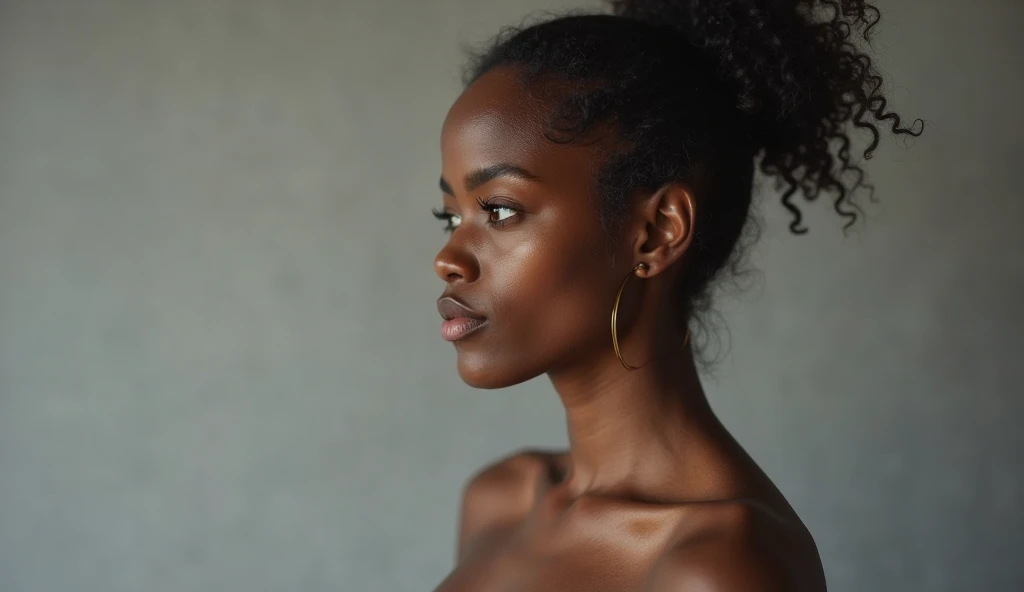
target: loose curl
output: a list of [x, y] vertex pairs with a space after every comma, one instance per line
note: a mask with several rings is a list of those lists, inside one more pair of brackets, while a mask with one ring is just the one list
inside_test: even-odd
[[611, 0], [611, 15], [574, 14], [502, 31], [486, 50], [474, 56], [465, 74], [467, 85], [497, 66], [515, 67], [527, 87], [553, 103], [547, 139], [558, 143], [585, 142], [592, 133], [612, 129], [616, 142], [595, 177], [601, 220], [610, 232], [622, 223], [630, 198], [677, 180], [694, 186], [698, 201], [694, 242], [679, 289], [685, 319], [709, 307], [709, 283], [731, 261], [749, 215], [755, 164], [782, 189], [781, 203], [792, 215], [790, 231], [805, 234], [801, 209], [792, 202], [798, 190], [809, 201], [831, 192], [834, 209], [848, 228], [859, 218], [852, 196], [859, 188], [874, 189], [864, 182], [864, 171], [853, 161], [847, 125], [870, 132], [871, 141], [862, 154], [868, 160], [880, 142], [877, 123], [888, 123], [893, 134], [921, 135], [924, 121], [916, 120], [911, 128], [902, 127], [900, 116], [888, 110], [881, 77], [856, 43], [858, 36], [866, 41], [880, 17], [879, 10], [864, 0]]

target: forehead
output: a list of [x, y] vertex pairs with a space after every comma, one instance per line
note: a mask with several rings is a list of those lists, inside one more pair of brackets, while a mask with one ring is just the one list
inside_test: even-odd
[[442, 130], [442, 150], [458, 146], [452, 141], [486, 144], [489, 137], [498, 134], [507, 140], [530, 141], [526, 136], [537, 134], [541, 131], [539, 116], [543, 106], [531, 100], [527, 91], [512, 70], [507, 68], [497, 68], [485, 74], [470, 85], [457, 99], [448, 112]]
[[598, 143], [588, 142], [584, 145], [555, 143], [545, 138], [554, 103], [529, 92], [513, 69], [498, 67], [481, 76], [460, 95], [449, 111], [442, 128], [441, 147], [444, 169], [458, 174], [500, 163], [516, 164], [532, 172], [548, 183], [573, 184], [590, 181], [593, 177], [595, 160], [598, 156]]

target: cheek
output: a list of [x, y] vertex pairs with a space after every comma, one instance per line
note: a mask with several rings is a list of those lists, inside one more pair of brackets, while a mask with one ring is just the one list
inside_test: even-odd
[[493, 274], [495, 292], [501, 294], [501, 323], [511, 340], [540, 354], [554, 354], [552, 350], [578, 346], [581, 342], [603, 337], [608, 331], [611, 302], [608, 292], [607, 280], [609, 265], [603, 251], [603, 239], [581, 233], [549, 233], [518, 244], [497, 262]]
[[488, 274], [488, 291], [492, 296], [492, 329], [478, 341], [458, 346], [458, 367], [460, 375], [467, 384], [479, 388], [500, 388], [523, 382], [543, 373], [562, 360], [610, 341], [609, 323], [613, 293], [608, 293], [608, 265], [599, 250], [587, 250], [558, 241], [532, 242], [518, 244], [493, 261]]

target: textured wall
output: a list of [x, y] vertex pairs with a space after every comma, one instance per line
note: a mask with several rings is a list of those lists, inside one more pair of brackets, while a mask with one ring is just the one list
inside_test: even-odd
[[[471, 391], [455, 375], [452, 351], [438, 337], [433, 301], [442, 288], [430, 264], [444, 237], [428, 210], [438, 203], [438, 133], [443, 116], [456, 94], [460, 43], [478, 41], [534, 9], [559, 7], [545, 0], [154, 1], [7, 0], [0, 3], [0, 590], [8, 592], [429, 590], [451, 566], [458, 488], [472, 469], [514, 447], [564, 443], [561, 408], [544, 378], [499, 393]], [[1022, 219], [1019, 2], [892, 2], [878, 43], [896, 108], [931, 121], [928, 133], [911, 150], [890, 141], [869, 165], [882, 201], [857, 233], [844, 240], [825, 203], [815, 208], [810, 236], [787, 237], [781, 209], [769, 195], [764, 201], [765, 233], [749, 261], [762, 272], [748, 291], [721, 301], [730, 348], [708, 383], [715, 407], [785, 492], [816, 535], [833, 591], [1024, 590], [1022, 386], [1024, 379]]]

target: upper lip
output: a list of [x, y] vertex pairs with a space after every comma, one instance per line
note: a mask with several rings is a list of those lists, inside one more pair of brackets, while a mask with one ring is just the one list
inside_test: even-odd
[[451, 295], [446, 295], [438, 299], [437, 304], [437, 308], [441, 316], [446, 320], [450, 320], [456, 318], [467, 318], [479, 320], [485, 320], [484, 316], [474, 310], [469, 306], [456, 297]]

